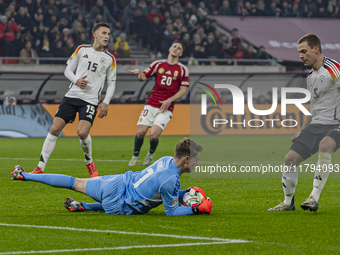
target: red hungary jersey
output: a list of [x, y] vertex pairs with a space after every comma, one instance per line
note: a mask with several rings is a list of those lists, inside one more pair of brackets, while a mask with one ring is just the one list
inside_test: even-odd
[[[177, 64], [171, 65], [168, 64], [167, 60], [159, 60], [153, 62], [143, 73], [149, 78], [154, 75], [156, 80], [154, 86], [152, 90], [147, 97], [146, 105], [150, 105], [154, 107], [160, 108], [162, 104], [158, 101], [163, 101], [171, 97], [176, 94], [181, 86], [189, 87], [189, 73], [188, 68], [179, 62]], [[174, 103], [172, 103], [168, 109], [169, 111], [173, 111]]]

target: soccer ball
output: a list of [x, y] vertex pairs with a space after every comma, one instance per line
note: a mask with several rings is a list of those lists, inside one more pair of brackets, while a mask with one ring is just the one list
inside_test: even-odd
[[201, 200], [203, 199], [203, 195], [201, 193], [197, 192], [193, 189], [190, 189], [190, 191], [185, 193], [182, 198], [181, 200], [181, 204], [184, 206], [191, 207], [195, 204], [200, 204]]

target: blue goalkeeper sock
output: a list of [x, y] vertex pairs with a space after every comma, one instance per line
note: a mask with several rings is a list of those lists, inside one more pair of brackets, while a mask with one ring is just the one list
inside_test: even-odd
[[53, 187], [64, 188], [71, 189], [73, 190], [75, 182], [75, 177], [67, 176], [68, 175], [54, 174], [30, 174], [23, 172], [22, 174], [27, 181], [33, 181], [43, 183], [49, 185]]

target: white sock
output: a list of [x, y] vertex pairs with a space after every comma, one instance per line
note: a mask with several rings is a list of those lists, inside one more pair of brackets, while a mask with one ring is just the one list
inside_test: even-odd
[[328, 178], [330, 172], [329, 171], [329, 166], [331, 163], [331, 154], [326, 152], [319, 152], [318, 157], [317, 167], [314, 175], [313, 188], [311, 195], [316, 201], [319, 201], [320, 195], [325, 184]]
[[282, 176], [282, 183], [285, 196], [285, 198], [284, 203], [288, 205], [292, 205], [294, 204], [294, 200], [295, 188], [297, 184], [298, 180], [298, 174], [297, 167], [295, 166], [290, 166], [284, 165], [284, 170]]
[[48, 133], [48, 134], [44, 142], [42, 149], [40, 160], [38, 164], [38, 168], [39, 166], [43, 172], [49, 158], [53, 152], [56, 144], [56, 141], [58, 137]]
[[85, 162], [87, 166], [93, 162], [92, 157], [92, 140], [90, 135], [89, 134], [85, 140], [81, 140], [80, 138], [80, 144], [85, 156]]

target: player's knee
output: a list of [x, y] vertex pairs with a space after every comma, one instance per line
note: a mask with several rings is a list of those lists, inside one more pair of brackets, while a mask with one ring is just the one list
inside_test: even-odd
[[78, 136], [81, 140], [85, 140], [87, 138], [88, 134], [88, 133], [81, 131], [77, 131], [78, 135]]
[[159, 137], [159, 135], [155, 134], [150, 134], [150, 140], [153, 141], [157, 141]]
[[137, 132], [137, 136], [139, 139], [143, 139], [145, 136], [145, 132], [143, 131], [139, 131]]
[[58, 137], [61, 131], [59, 128], [53, 125], [52, 126], [50, 129], [49, 133], [53, 135]]
[[323, 139], [319, 144], [319, 152], [325, 152], [332, 153], [334, 151], [335, 147], [335, 142], [331, 140], [332, 138], [328, 139]]
[[295, 158], [292, 154], [288, 153], [285, 157], [284, 160], [284, 164], [287, 166], [292, 166], [297, 165], [296, 159]]

